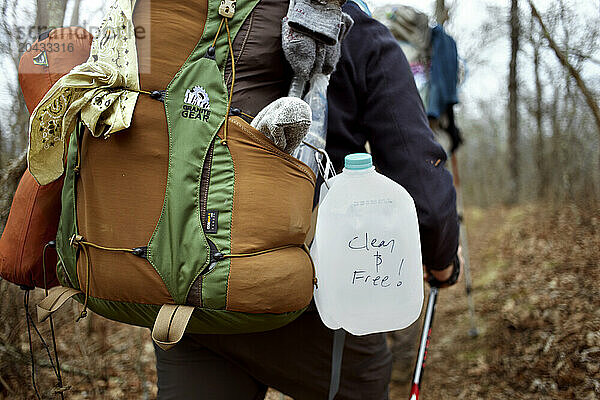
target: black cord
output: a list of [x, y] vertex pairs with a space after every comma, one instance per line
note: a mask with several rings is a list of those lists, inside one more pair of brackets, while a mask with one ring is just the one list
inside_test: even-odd
[[[51, 335], [53, 344], [54, 354], [56, 362], [56, 368], [52, 365], [56, 375], [58, 383], [59, 393], [62, 400], [64, 400], [64, 396], [63, 392], [67, 390], [63, 385], [59, 359], [57, 350], [57, 346], [55, 333], [52, 315], [49, 315], [49, 323], [51, 331]], [[46, 252], [49, 247], [56, 248], [56, 241], [49, 241], [44, 247], [42, 261], [43, 272], [44, 286], [45, 295], [48, 296], [47, 282], [46, 271]], [[48, 355], [52, 363], [52, 358], [48, 352]]]
[[[63, 384], [59, 361], [54, 326], [52, 316], [50, 316], [50, 327], [52, 338], [55, 357], [53, 359], [51, 352], [50, 347], [45, 340], [36, 325], [29, 309], [29, 295], [32, 288], [23, 286], [24, 294], [24, 306], [25, 310], [28, 334], [29, 345], [31, 360], [31, 380], [37, 399], [41, 400], [36, 381], [35, 358], [33, 350], [31, 327], [34, 329], [48, 357], [52, 369], [57, 378], [58, 386], [53, 393], [60, 395], [61, 400], [64, 400], [64, 392], [70, 388], [64, 387]], [[45, 261], [47, 248], [55, 246], [54, 242], [50, 242], [44, 246], [42, 262], [44, 284], [44, 288], [46, 296], [48, 295], [46, 272], [46, 265]]]
[[35, 379], [36, 372], [35, 371], [35, 362], [33, 350], [33, 346], [31, 334], [31, 323], [29, 311], [29, 290], [26, 290], [24, 296], [24, 305], [26, 313], [26, 317], [28, 333], [29, 344], [31, 360], [31, 377], [32, 385], [34, 389], [37, 399], [41, 400], [41, 397], [38, 391]]

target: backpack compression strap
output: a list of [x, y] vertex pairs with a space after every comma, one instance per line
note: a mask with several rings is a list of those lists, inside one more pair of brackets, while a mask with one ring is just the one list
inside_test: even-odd
[[[158, 314], [152, 332], [152, 339], [164, 350], [168, 350], [177, 344], [182, 338], [195, 307], [191, 306], [177, 305], [163, 305]], [[81, 291], [76, 289], [61, 286], [57, 286], [49, 290], [48, 296], [41, 301], [37, 306], [38, 314], [38, 321], [43, 322], [62, 306], [66, 301], [76, 295], [85, 294]]]
[[152, 330], [152, 339], [160, 348], [166, 351], [175, 346], [182, 338], [195, 307], [190, 306], [166, 304], [161, 307]]
[[38, 314], [38, 321], [41, 322], [45, 321], [50, 315], [56, 311], [69, 299], [78, 294], [84, 294], [79, 290], [62, 286], [58, 286], [50, 289], [47, 297], [40, 302], [37, 306]]

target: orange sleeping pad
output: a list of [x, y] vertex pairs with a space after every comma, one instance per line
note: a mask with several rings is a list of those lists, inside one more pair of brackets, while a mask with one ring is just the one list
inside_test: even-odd
[[[7, 223], [0, 239], [0, 276], [13, 283], [28, 287], [44, 287], [44, 275], [42, 259], [44, 246], [50, 241], [55, 241], [61, 209], [62, 178], [48, 185], [40, 186], [26, 170], [16, 190]], [[28, 110], [32, 112], [48, 90], [64, 75], [74, 67], [87, 61], [93, 36], [83, 28], [75, 28], [59, 28], [42, 35], [21, 58], [19, 66], [19, 81]], [[48, 288], [59, 285], [56, 275], [57, 254], [54, 248], [49, 248], [46, 254], [46, 283]]]

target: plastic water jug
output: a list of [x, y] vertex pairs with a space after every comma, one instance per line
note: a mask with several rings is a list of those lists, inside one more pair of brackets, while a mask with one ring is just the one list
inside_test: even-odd
[[332, 329], [342, 328], [355, 335], [361, 335], [402, 329], [412, 324], [420, 315], [423, 299], [423, 277], [418, 222], [413, 199], [402, 186], [375, 171], [370, 154], [359, 153], [346, 156], [344, 172], [328, 181], [329, 191], [323, 184], [314, 240], [311, 252], [315, 265], [319, 287], [315, 291], [315, 302], [324, 324]]

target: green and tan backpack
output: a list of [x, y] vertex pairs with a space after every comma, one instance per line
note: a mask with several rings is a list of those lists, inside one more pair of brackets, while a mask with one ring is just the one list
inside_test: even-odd
[[310, 226], [315, 177], [310, 168], [282, 151], [239, 116], [233, 115], [223, 71], [231, 52], [231, 43], [258, 0], [239, 1], [231, 19], [219, 15], [220, 1], [209, 0], [201, 39], [165, 90], [156, 90], [140, 95], [131, 127], [106, 139], [93, 138], [82, 123], [70, 134], [62, 196], [62, 208], [56, 244], [58, 255], [57, 275], [62, 286], [53, 288], [38, 309], [40, 319], [45, 319], [71, 297], [84, 304], [83, 315], [87, 309], [117, 321], [153, 328], [153, 338], [163, 349], [174, 345], [185, 333], [240, 333], [269, 330], [285, 325], [297, 317], [310, 302], [315, 282], [314, 267], [304, 243]]

